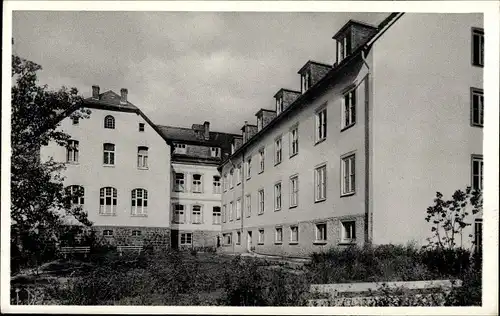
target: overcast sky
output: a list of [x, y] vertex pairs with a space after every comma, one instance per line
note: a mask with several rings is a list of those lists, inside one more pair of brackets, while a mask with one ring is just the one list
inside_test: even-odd
[[238, 133], [245, 120], [255, 125], [255, 113], [261, 108], [274, 108], [273, 94], [283, 87], [300, 90], [300, 78], [297, 72], [309, 59], [332, 64], [335, 58], [335, 43], [332, 37], [350, 18], [377, 25], [389, 13], [277, 13], [157, 12], [13, 12], [14, 53], [40, 64], [43, 68], [39, 75], [41, 84], [48, 84], [50, 88], [57, 89], [63, 85], [76, 87], [84, 97], [90, 96], [92, 84], [100, 85], [101, 92], [112, 90], [118, 93], [121, 87], [128, 88], [130, 101], [140, 108], [157, 124], [190, 127], [193, 123], [211, 122], [211, 130]]

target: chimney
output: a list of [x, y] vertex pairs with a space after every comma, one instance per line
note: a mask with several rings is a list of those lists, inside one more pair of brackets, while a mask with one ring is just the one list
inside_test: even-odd
[[93, 85], [92, 88], [92, 99], [99, 100], [100, 88], [98, 85]]
[[119, 91], [121, 92], [121, 96], [120, 103], [123, 104], [127, 104], [128, 89], [124, 88], [123, 88]]
[[206, 121], [205, 121], [203, 125], [204, 125], [204, 136], [205, 140], [209, 140], [210, 136], [209, 131], [210, 122]]

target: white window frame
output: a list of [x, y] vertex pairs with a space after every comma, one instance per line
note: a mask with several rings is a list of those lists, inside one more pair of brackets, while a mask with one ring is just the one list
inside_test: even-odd
[[280, 211], [282, 207], [282, 186], [281, 182], [277, 182], [274, 186], [274, 210], [276, 211]]
[[[290, 228], [290, 242], [291, 244], [296, 243], [298, 243], [299, 239], [299, 226], [297, 225], [291, 225]], [[294, 229], [296, 229], [296, 240], [294, 240]]]
[[72, 120], [72, 125], [79, 125], [79, 118], [78, 116], [74, 116], [70, 119]]
[[474, 248], [476, 252], [482, 252], [483, 238], [483, 222], [482, 218], [476, 218], [474, 221]]
[[251, 217], [251, 195], [249, 194], [248, 193], [245, 197], [245, 203], [246, 213], [246, 217]]
[[174, 145], [174, 153], [179, 154], [186, 154], [187, 152], [187, 148], [186, 144], [176, 143]]
[[[328, 237], [327, 230], [327, 223], [325, 222], [321, 222], [323, 223], [316, 223], [315, 226], [315, 242], [322, 243], [326, 242]], [[324, 232], [323, 230], [324, 227]]]
[[276, 166], [282, 162], [282, 137], [280, 136], [275, 139], [275, 161], [274, 161]]
[[263, 229], [258, 229], [258, 244], [264, 244], [265, 240], [265, 230]]
[[290, 208], [296, 207], [298, 206], [299, 188], [299, 182], [298, 175], [294, 175], [290, 177]]
[[[484, 125], [484, 93], [482, 89], [475, 88], [471, 88], [471, 124], [472, 126], [483, 127]], [[477, 99], [477, 103], [476, 105], [476, 101]]]
[[236, 206], [235, 204], [236, 212], [236, 220], [240, 220], [241, 218], [241, 214], [242, 216], [241, 211], [242, 211], [241, 206], [241, 198], [238, 198], [236, 201]]
[[113, 116], [109, 115], [107, 115], [104, 119], [104, 128], [107, 129], [115, 129], [115, 118]]
[[223, 182], [224, 191], [227, 191], [228, 189], [228, 175], [227, 173], [224, 175]]
[[251, 167], [252, 159], [251, 157], [247, 159], [246, 164], [246, 178], [247, 180], [251, 178]]
[[[148, 203], [148, 192], [146, 189], [140, 188], [136, 188], [131, 191], [131, 214], [136, 216], [147, 215]], [[138, 205], [141, 204], [140, 206]]]
[[222, 192], [222, 191], [221, 177], [217, 175], [214, 176], [213, 177], [213, 193], [216, 194], [221, 194]]
[[[484, 185], [484, 179], [483, 181], [484, 171], [484, 167], [483, 156], [481, 155], [472, 155], [471, 158], [471, 188], [474, 190], [478, 190], [476, 189], [482, 190]], [[475, 164], [477, 164], [477, 172], [473, 172], [476, 168]], [[479, 187], [476, 187], [475, 183], [477, 181]]]
[[[114, 166], [116, 162], [116, 157], [115, 151], [116, 153], [116, 148], [115, 144], [109, 143], [104, 143], [103, 146], [103, 165], [106, 166]], [[106, 149], [106, 145], [110, 145], [107, 147], [111, 147], [108, 149]]]
[[142, 236], [142, 231], [140, 230], [132, 230], [131, 235], [131, 236], [135, 237], [139, 237]]
[[229, 221], [233, 221], [233, 220], [234, 204], [232, 200], [229, 204]]
[[186, 220], [186, 212], [185, 214], [186, 208], [184, 204], [176, 203], [174, 203], [173, 206], [173, 220], [172, 218], [173, 223], [183, 224]]
[[283, 97], [281, 96], [277, 98], [276, 99], [276, 115], [278, 115], [282, 113], [284, 109], [283, 108]]
[[298, 154], [299, 150], [299, 146], [298, 129], [298, 125], [294, 125], [290, 130], [290, 152], [289, 156], [292, 157]]
[[143, 146], [139, 146], [138, 148], [137, 155], [137, 165], [138, 169], [148, 169], [148, 147]]
[[227, 219], [227, 206], [225, 203], [222, 207], [222, 222], [225, 223], [226, 223]]
[[236, 185], [242, 184], [241, 183], [241, 179], [242, 171], [241, 173], [242, 168], [241, 164], [236, 167]]
[[266, 149], [262, 148], [260, 149], [259, 150], [259, 173], [263, 173], [265, 169], [265, 150]]
[[241, 243], [241, 233], [242, 232], [238, 231], [236, 233], [236, 240], [235, 244], [238, 245], [242, 244]]
[[[185, 174], [180, 172], [176, 172], [174, 176], [175, 177], [174, 181], [175, 181], [174, 187], [174, 191], [177, 192], [185, 192], [186, 188], [185, 187], [185, 180], [186, 176]], [[182, 178], [178, 177], [178, 176], [182, 175]]]
[[355, 194], [356, 190], [356, 174], [355, 176], [356, 164], [355, 153], [350, 153], [352, 154], [347, 154], [341, 157], [341, 196], [343, 196]]
[[79, 162], [79, 141], [75, 140], [69, 140], [66, 149], [66, 161], [67, 163], [76, 164]]
[[[197, 173], [192, 175], [192, 192], [195, 193], [202, 193], [203, 191], [203, 175], [199, 173]], [[199, 179], [195, 179], [195, 177], [199, 177]]]
[[213, 206], [212, 211], [212, 224], [217, 225], [221, 225], [222, 221], [222, 214], [221, 207], [219, 206]]
[[281, 226], [277, 226], [279, 227], [275, 227], [275, 244], [282, 244], [283, 242], [283, 227]]
[[73, 206], [82, 207], [84, 204], [84, 196], [85, 194], [84, 187], [80, 185], [71, 185], [66, 187], [66, 191], [67, 193], [70, 197], [70, 202], [72, 207]]
[[211, 153], [211, 157], [215, 157], [217, 158], [221, 156], [221, 149], [218, 147], [211, 147], [210, 151]]
[[357, 88], [353, 88], [343, 94], [342, 105], [343, 103], [341, 116], [342, 120], [342, 130], [344, 130], [355, 125], [356, 121], [356, 116], [357, 94]]
[[100, 204], [99, 213], [101, 215], [114, 215], [116, 214], [117, 202], [117, 192], [116, 188], [112, 187], [102, 187], [101, 189], [100, 187], [100, 191], [99, 206]]
[[262, 189], [258, 191], [258, 215], [260, 215], [264, 213], [265, 209], [265, 196], [264, 189]]
[[234, 187], [234, 169], [233, 167], [230, 171], [229, 176], [229, 183], [230, 189], [233, 189]]
[[327, 174], [326, 163], [316, 167], [314, 171], [314, 176], [315, 182], [314, 180], [315, 185], [314, 190], [315, 202], [318, 202], [326, 200]]
[[344, 220], [346, 221], [341, 221], [341, 230], [342, 234], [341, 237], [341, 241], [344, 243], [354, 243], [356, 240], [356, 221], [354, 220]]
[[306, 92], [310, 87], [309, 88], [310, 79], [310, 75], [308, 70], [307, 72], [301, 75], [301, 89], [302, 94]]
[[179, 243], [182, 246], [191, 246], [193, 242], [193, 233], [189, 232], [184, 232], [186, 233], [181, 233], [179, 237], [180, 238]]
[[191, 223], [194, 224], [202, 224], [203, 222], [203, 214], [202, 205], [197, 204], [193, 204], [191, 210]]
[[315, 116], [315, 138], [316, 144], [325, 140], [327, 136], [327, 110], [326, 105], [323, 105], [320, 109], [316, 111]]

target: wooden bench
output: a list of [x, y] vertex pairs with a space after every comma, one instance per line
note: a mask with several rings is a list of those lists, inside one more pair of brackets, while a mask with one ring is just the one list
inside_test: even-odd
[[66, 258], [68, 254], [84, 254], [85, 258], [90, 251], [90, 247], [86, 246], [87, 247], [61, 247], [61, 252], [64, 256]]
[[120, 256], [122, 256], [123, 252], [125, 251], [140, 252], [138, 253], [142, 252], [143, 248], [143, 246], [117, 246], [117, 251], [118, 251]]
[[407, 281], [385, 282], [355, 283], [333, 284], [312, 284], [310, 287], [310, 293], [314, 293], [327, 298], [311, 299], [307, 302], [309, 306], [367, 306], [379, 297], [376, 293], [385, 287], [387, 289], [402, 289], [409, 290], [413, 293], [415, 297], [428, 297], [430, 292], [449, 291], [454, 287], [459, 287], [463, 284], [461, 280], [429, 280], [425, 281]]

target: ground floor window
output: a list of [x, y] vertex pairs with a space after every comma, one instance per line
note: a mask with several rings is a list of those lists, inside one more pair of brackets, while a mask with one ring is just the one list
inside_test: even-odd
[[283, 231], [282, 227], [276, 227], [275, 230], [275, 243], [281, 244], [283, 239]]
[[258, 243], [260, 244], [264, 244], [264, 229], [259, 229], [258, 234], [259, 232], [258, 237]]
[[192, 245], [192, 233], [181, 233], [180, 240], [180, 245]]
[[356, 238], [356, 225], [355, 221], [345, 221], [341, 223], [342, 227], [342, 242], [354, 242]]
[[476, 252], [482, 252], [482, 225], [483, 227], [482, 219], [476, 219], [474, 223], [474, 244]]
[[299, 235], [298, 226], [291, 226], [290, 229], [290, 234], [291, 234], [290, 238], [290, 242], [295, 243], [297, 243], [299, 238]]
[[325, 242], [327, 239], [327, 229], [326, 231], [327, 226], [326, 223], [318, 223], [320, 224], [316, 224], [316, 229], [315, 227], [316, 233], [316, 242]]
[[132, 232], [132, 236], [141, 236], [142, 234], [143, 233], [139, 230], [133, 230]]
[[113, 236], [113, 230], [104, 230], [103, 232], [103, 236]]
[[232, 241], [232, 234], [230, 233], [225, 233], [227, 234], [223, 234], [224, 244], [227, 245], [231, 245]]
[[237, 245], [241, 244], [241, 232], [238, 231], [236, 234], [236, 244], [239, 244]]

